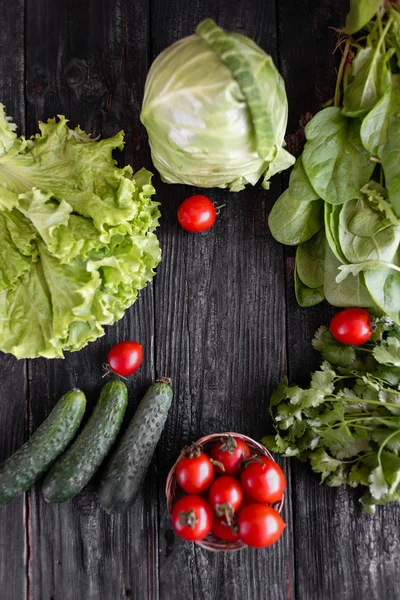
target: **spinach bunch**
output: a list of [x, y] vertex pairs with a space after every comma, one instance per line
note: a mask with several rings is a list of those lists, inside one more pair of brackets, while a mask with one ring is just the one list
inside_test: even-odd
[[369, 343], [358, 347], [345, 345], [335, 340], [326, 327], [321, 327], [315, 335], [312, 346], [322, 354], [323, 361], [319, 369], [311, 375], [310, 387], [306, 388], [289, 384], [285, 376], [271, 398], [270, 407], [276, 434], [264, 437], [262, 442], [269, 449], [287, 456], [297, 456], [301, 461], [309, 460], [313, 471], [321, 475], [321, 481], [331, 486], [349, 485], [353, 487], [363, 486], [365, 491], [361, 498], [362, 505], [366, 511], [373, 512], [376, 505], [394, 501], [400, 502], [400, 327], [387, 317], [376, 320], [376, 329]]
[[[295, 269], [295, 290], [298, 303], [302, 306], [314, 306], [325, 299], [336, 307], [359, 306], [370, 308], [377, 314], [385, 314], [400, 325], [400, 7], [398, 3], [379, 0], [353, 0], [342, 36], [344, 46], [333, 104], [318, 112], [305, 127], [306, 144], [291, 173], [288, 187], [273, 206], [269, 219], [270, 231], [280, 243], [297, 246]], [[353, 35], [361, 29], [360, 35]]]

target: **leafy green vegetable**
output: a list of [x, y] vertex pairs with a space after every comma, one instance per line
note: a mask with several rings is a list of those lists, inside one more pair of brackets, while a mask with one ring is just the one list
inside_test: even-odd
[[304, 389], [296, 385], [290, 385], [285, 377], [271, 397], [270, 409], [274, 419], [275, 434], [264, 437], [262, 441], [269, 449], [287, 456], [297, 456], [301, 461], [309, 460], [313, 471], [320, 474], [321, 481], [334, 487], [345, 484], [355, 487], [360, 486], [366, 490], [361, 499], [364, 509], [368, 512], [373, 512], [376, 505], [393, 501], [400, 502], [400, 393], [398, 387], [400, 372], [400, 327], [386, 317], [375, 320], [374, 340], [360, 347], [345, 345], [335, 340], [326, 327], [322, 327], [317, 331], [312, 346], [323, 355], [324, 361], [318, 370], [311, 374], [310, 386]]
[[373, 355], [378, 362], [385, 365], [394, 366], [400, 366], [400, 340], [395, 337], [389, 336], [387, 339], [382, 341], [380, 346], [375, 347], [373, 351]]
[[356, 117], [364, 116], [375, 105], [385, 92], [390, 84], [391, 74], [387, 66], [387, 62], [390, 58], [391, 52], [385, 54], [382, 50], [382, 45], [379, 45], [375, 48], [369, 47], [361, 49], [354, 60], [352, 66], [352, 80], [345, 90], [344, 95], [342, 112], [345, 116]]
[[296, 254], [296, 268], [301, 281], [307, 286], [311, 288], [318, 288], [323, 286], [324, 280], [324, 271], [325, 249], [326, 241], [324, 232], [322, 229], [309, 240], [299, 245]]
[[333, 204], [341, 204], [360, 195], [359, 189], [369, 181], [375, 165], [370, 160], [369, 152], [363, 147], [360, 137], [360, 128], [357, 122], [342, 115], [340, 109], [336, 107], [328, 107], [318, 113], [306, 126], [305, 131], [307, 142], [303, 151], [303, 166], [312, 186], [322, 199]]
[[370, 152], [378, 156], [381, 160], [390, 202], [396, 215], [400, 217], [400, 169], [398, 157], [400, 149], [400, 75], [393, 75], [393, 82], [382, 99], [364, 121], [361, 130], [361, 134], [364, 144]]
[[383, 0], [350, 0], [350, 11], [346, 19], [346, 22], [343, 31], [348, 34], [353, 34], [362, 29], [373, 17], [376, 14], [383, 4]]
[[182, 183], [204, 187], [219, 187], [239, 191], [248, 183], [253, 185], [263, 176], [263, 186], [268, 190], [270, 177], [292, 165], [295, 159], [283, 148], [288, 109], [284, 84], [271, 58], [246, 36], [222, 31], [210, 18], [197, 26], [196, 34], [180, 40], [162, 52], [152, 65], [147, 78], [141, 116], [148, 133], [154, 164], [165, 182]]
[[300, 155], [293, 168], [290, 175], [289, 188], [291, 196], [298, 201], [311, 202], [320, 198], [313, 188], [308, 178], [303, 166], [302, 155]]
[[[342, 307], [361, 306], [370, 308], [377, 314], [384, 312], [396, 323], [400, 324], [400, 21], [400, 3], [392, 1], [359, 0], [352, 2], [344, 31], [346, 35], [341, 38], [342, 58], [339, 67], [333, 105], [318, 112], [305, 127], [306, 144], [291, 173], [288, 190], [284, 191], [271, 211], [270, 228], [275, 238], [282, 243], [299, 246], [296, 256], [295, 283], [296, 298], [301, 306], [310, 306], [316, 303], [315, 290], [331, 304]], [[311, 260], [316, 231], [326, 246], [324, 260]], [[314, 203], [323, 204], [323, 223], [316, 229]]]
[[300, 306], [305, 307], [315, 306], [324, 300], [324, 294], [322, 286], [316, 287], [310, 287], [303, 283], [298, 273], [297, 267], [295, 267], [295, 292], [297, 301]]
[[374, 270], [366, 270], [364, 273], [365, 283], [376, 305], [384, 311], [395, 323], [400, 324], [400, 271], [383, 266]]
[[268, 221], [269, 227], [274, 237], [280, 242], [289, 245], [296, 245], [306, 241], [312, 237], [323, 225], [323, 205], [322, 201], [318, 200], [310, 202], [299, 201], [291, 196], [289, 187], [279, 198], [272, 208]]
[[353, 263], [373, 260], [385, 262], [391, 262], [396, 253], [400, 240], [400, 225], [395, 226], [386, 218], [385, 214], [371, 206], [366, 199], [358, 199], [349, 201], [340, 207], [338, 235], [340, 247], [347, 261]]
[[355, 266], [355, 274], [350, 270], [345, 277], [341, 276], [341, 268], [347, 266], [341, 264], [328, 245], [326, 247], [324, 278], [324, 293], [328, 302], [334, 306], [341, 307], [351, 306], [352, 307], [358, 306], [363, 307], [373, 307], [375, 304], [365, 284], [362, 271]]
[[70, 129], [64, 116], [40, 124], [40, 133], [29, 140], [17, 137], [14, 126], [5, 115], [4, 107], [0, 106], [0, 349], [21, 358], [43, 356], [50, 358], [63, 357], [63, 350], [76, 351], [105, 333], [102, 325], [109, 325], [122, 317], [125, 310], [136, 300], [138, 291], [150, 280], [160, 259], [160, 248], [154, 232], [159, 218], [158, 204], [150, 200], [155, 191], [151, 183], [152, 174], [143, 169], [133, 175], [130, 167], [118, 168], [112, 156], [113, 149], [123, 148], [123, 132], [109, 139], [95, 141], [79, 128]]
[[338, 260], [342, 263], [347, 263], [347, 260], [340, 246], [339, 233], [339, 220], [341, 209], [341, 205], [333, 205], [325, 202], [324, 207], [324, 217], [325, 233], [330, 249]]
[[387, 141], [388, 133], [388, 116], [392, 109], [393, 90], [397, 87], [397, 79], [395, 75], [392, 76], [392, 83], [388, 88], [382, 98], [376, 104], [366, 117], [363, 119], [360, 131], [361, 139], [364, 146], [372, 156], [381, 157], [383, 148]]

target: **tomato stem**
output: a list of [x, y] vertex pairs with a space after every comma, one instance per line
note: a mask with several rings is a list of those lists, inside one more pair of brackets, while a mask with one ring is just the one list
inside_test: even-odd
[[179, 513], [180, 521], [182, 526], [187, 526], [193, 529], [198, 522], [199, 520], [194, 510], [192, 509], [188, 511], [182, 511]]

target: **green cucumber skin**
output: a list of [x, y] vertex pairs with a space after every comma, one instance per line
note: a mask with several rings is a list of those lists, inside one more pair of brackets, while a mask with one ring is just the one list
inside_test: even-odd
[[126, 409], [128, 400], [128, 393], [125, 384], [118, 380], [108, 382], [103, 388], [97, 404], [87, 423], [74, 443], [61, 458], [57, 461], [48, 474], [43, 484], [42, 491], [45, 500], [49, 502], [62, 502], [70, 499], [77, 495], [85, 486], [100, 466], [113, 444], [120, 429]]
[[0, 504], [4, 504], [30, 488], [62, 453], [76, 434], [84, 414], [86, 406], [86, 399], [84, 394], [79, 390], [74, 389], [65, 394], [59, 401], [51, 413], [25, 444], [0, 467]]
[[102, 508], [109, 513], [121, 513], [128, 509], [135, 499], [143, 482], [164, 427], [172, 401], [172, 389], [170, 384], [159, 380], [148, 389], [109, 463], [106, 468], [99, 490], [99, 501]]

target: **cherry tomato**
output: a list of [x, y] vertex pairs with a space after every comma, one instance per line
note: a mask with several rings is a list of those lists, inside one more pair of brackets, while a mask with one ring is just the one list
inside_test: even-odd
[[213, 515], [210, 507], [204, 498], [196, 495], [189, 495], [181, 498], [177, 501], [173, 509], [171, 517], [173, 527], [176, 533], [185, 540], [193, 541], [200, 540], [207, 536], [211, 530], [213, 522]]
[[202, 450], [199, 446], [194, 445], [184, 450], [183, 455], [179, 460], [176, 466], [176, 479], [181, 488], [188, 494], [200, 494], [206, 491], [210, 486], [214, 479], [214, 467], [210, 459]]
[[208, 500], [211, 507], [216, 516], [224, 515], [229, 525], [232, 523], [234, 513], [241, 507], [243, 500], [243, 490], [238, 481], [234, 477], [225, 475], [216, 479], [209, 490], [208, 496]]
[[369, 313], [363, 309], [359, 308], [348, 308], [337, 313], [332, 319], [330, 323], [330, 330], [334, 338], [343, 343], [343, 344], [358, 345], [366, 343], [370, 338], [372, 333]]
[[259, 456], [252, 459], [250, 459], [244, 467], [240, 479], [244, 492], [259, 502], [264, 503], [272, 504], [281, 500], [286, 486], [286, 481], [282, 470], [279, 465], [269, 458], [264, 456]]
[[212, 459], [223, 465], [224, 469], [223, 471], [218, 464], [214, 464], [216, 472], [231, 475], [239, 475], [240, 470], [243, 459], [249, 458], [251, 454], [250, 450], [246, 443], [240, 439], [232, 436], [225, 436], [213, 446], [210, 453]]
[[238, 529], [239, 537], [243, 542], [252, 547], [259, 548], [264, 548], [269, 546], [276, 542], [280, 537], [283, 531], [286, 526], [279, 513], [273, 508], [264, 504], [253, 504], [242, 508], [238, 515]]
[[107, 357], [108, 364], [112, 371], [121, 376], [128, 376], [134, 373], [140, 366], [142, 362], [142, 358], [143, 354], [142, 349], [142, 345], [133, 341], [123, 341], [112, 347], [108, 354], [108, 359]]
[[190, 197], [183, 201], [178, 210], [178, 220], [182, 228], [187, 231], [194, 233], [206, 231], [212, 227], [216, 220], [216, 210], [211, 200], [204, 196], [200, 195], [196, 195]]
[[259, 502], [247, 494], [245, 492], [244, 494], [242, 506], [247, 506], [253, 504], [258, 504]]
[[227, 541], [233, 542], [239, 540], [238, 529], [237, 524], [229, 525], [226, 520], [225, 515], [220, 517], [215, 517], [213, 523], [212, 529], [212, 533], [218, 538], [222, 540]]

